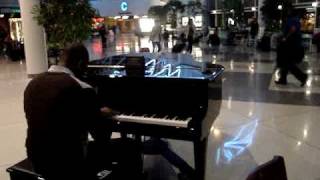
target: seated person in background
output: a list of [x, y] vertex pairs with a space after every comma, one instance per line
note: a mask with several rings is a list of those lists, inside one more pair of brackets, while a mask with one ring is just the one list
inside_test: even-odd
[[207, 43], [208, 43], [208, 45], [212, 46], [210, 47], [219, 46], [220, 44], [220, 39], [217, 33], [215, 32], [217, 31], [212, 32], [214, 31], [210, 31], [210, 35], [209, 35]]
[[[109, 169], [113, 162], [118, 162], [118, 169], [113, 170], [112, 176], [115, 175], [115, 179], [139, 179], [141, 171], [142, 163], [140, 147], [131, 141], [124, 139], [110, 139], [111, 133], [111, 121], [112, 111], [106, 107], [100, 107], [98, 102], [96, 93], [90, 85], [80, 80], [87, 66], [89, 59], [88, 51], [83, 45], [77, 44], [65, 49], [58, 65], [51, 66], [48, 72], [43, 73], [34, 78], [28, 85], [24, 93], [24, 108], [28, 126], [26, 143], [27, 155], [32, 164], [35, 171], [40, 174], [47, 180], [92, 180], [96, 179], [96, 174], [102, 170]], [[88, 142], [88, 136], [89, 132], [94, 141]]]
[[180, 53], [185, 49], [187, 40], [186, 37], [187, 36], [183, 33], [182, 32], [177, 40], [176, 44], [174, 45], [172, 49], [172, 53]]

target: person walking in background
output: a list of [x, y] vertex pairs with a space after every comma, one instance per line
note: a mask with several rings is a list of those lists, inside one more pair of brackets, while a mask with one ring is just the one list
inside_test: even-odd
[[156, 45], [157, 47], [158, 52], [162, 51], [161, 50], [161, 28], [159, 24], [159, 22], [156, 22], [154, 27], [153, 28], [150, 36], [150, 40], [152, 43], [153, 48], [153, 52], [157, 51], [156, 50]]
[[256, 19], [257, 18], [253, 18], [252, 22], [250, 24], [250, 34], [248, 46], [254, 46], [255, 44], [257, 34], [258, 36], [259, 30], [259, 25]]
[[167, 28], [164, 29], [163, 38], [164, 48], [167, 49], [168, 49], [169, 35], [168, 31], [165, 29]]
[[5, 30], [1, 25], [0, 28], [0, 54], [1, 56], [3, 52], [4, 54], [5, 44], [5, 40], [7, 36], [7, 34]]
[[101, 27], [99, 29], [99, 34], [101, 38], [102, 46], [104, 48], [108, 47], [107, 46], [107, 37], [106, 39], [107, 32], [106, 28], [104, 24], [101, 24]]
[[220, 39], [218, 35], [217, 29], [214, 31], [210, 31], [207, 43], [208, 43], [209, 46], [214, 47], [218, 47], [220, 44]]
[[194, 33], [195, 29], [193, 24], [193, 20], [191, 19], [190, 18], [188, 22], [187, 37], [187, 41], [188, 43], [187, 48], [187, 52], [192, 53], [192, 49], [193, 41]]
[[290, 71], [301, 83], [302, 88], [305, 84], [308, 77], [306, 73], [302, 72], [297, 66], [298, 63], [301, 63], [304, 57], [304, 49], [302, 45], [302, 36], [300, 31], [301, 27], [299, 16], [299, 14], [296, 10], [292, 11], [288, 18], [284, 31], [284, 36], [280, 41], [279, 46], [277, 50], [277, 65], [280, 69], [280, 77], [278, 81], [275, 81], [276, 84], [287, 85], [287, 76]]
[[135, 27], [134, 34], [137, 36], [138, 40], [138, 45], [140, 49], [141, 47], [141, 38], [143, 38], [143, 33], [142, 32], [139, 24], [136, 24], [136, 29]]
[[257, 18], [253, 18], [253, 19], [250, 25], [250, 34], [252, 39], [255, 39], [258, 34], [259, 30], [259, 25], [256, 19]]
[[177, 43], [173, 46], [172, 51], [172, 53], [181, 53], [185, 48], [187, 40], [185, 34], [183, 33], [181, 33], [179, 37], [176, 42]]

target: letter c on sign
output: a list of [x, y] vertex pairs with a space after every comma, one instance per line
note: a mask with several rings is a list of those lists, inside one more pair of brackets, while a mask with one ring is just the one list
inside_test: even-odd
[[123, 11], [127, 11], [128, 10], [128, 6], [127, 2], [122, 2], [121, 5], [121, 10]]

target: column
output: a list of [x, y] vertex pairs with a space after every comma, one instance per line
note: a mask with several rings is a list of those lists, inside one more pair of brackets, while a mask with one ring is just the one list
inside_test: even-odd
[[[214, 27], [219, 27], [218, 20], [218, 15], [216, 12], [214, 15], [215, 20], [215, 24]], [[215, 5], [214, 3], [214, 9], [217, 10], [218, 8], [218, 0], [216, 0], [214, 1]]]
[[47, 71], [48, 67], [47, 52], [45, 35], [43, 27], [38, 25], [36, 21], [33, 18], [33, 14], [31, 13], [33, 6], [41, 2], [38, 0], [19, 0], [20, 7], [21, 11], [22, 24], [22, 28], [24, 39], [25, 52], [26, 60], [27, 73], [29, 77], [32, 77], [43, 72]]
[[265, 24], [264, 23], [262, 14], [261, 10], [260, 10], [263, 5], [263, 4], [265, 0], [258, 0], [258, 7], [257, 9], [258, 13], [258, 17], [257, 21], [258, 19], [259, 29], [259, 35], [261, 36], [264, 32], [265, 28]]
[[210, 16], [211, 8], [212, 8], [209, 3], [208, 0], [202, 0], [200, 1], [202, 5], [201, 9], [202, 7], [204, 10], [202, 14], [203, 18], [203, 27], [209, 27], [211, 23], [210, 20], [211, 20]]

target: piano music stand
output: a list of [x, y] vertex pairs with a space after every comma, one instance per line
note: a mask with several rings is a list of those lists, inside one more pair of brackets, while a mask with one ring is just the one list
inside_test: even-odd
[[128, 56], [126, 60], [126, 64], [125, 68], [127, 76], [132, 77], [144, 77], [145, 73], [145, 60], [143, 56]]

